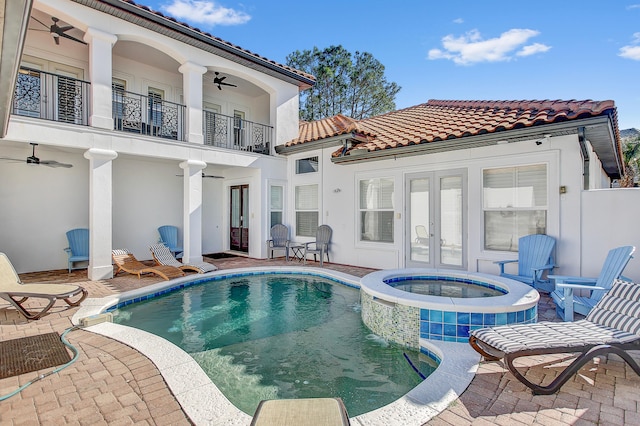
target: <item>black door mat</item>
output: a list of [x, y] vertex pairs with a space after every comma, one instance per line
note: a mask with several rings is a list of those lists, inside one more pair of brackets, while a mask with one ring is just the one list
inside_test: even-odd
[[227, 253], [221, 252], [222, 253], [204, 254], [203, 256], [208, 258], [215, 259], [230, 258], [237, 257], [237, 255], [231, 253]]
[[53, 332], [40, 335], [4, 341], [0, 342], [0, 379], [1, 379], [48, 368], [64, 364], [71, 360], [70, 355], [62, 341], [58, 333]]

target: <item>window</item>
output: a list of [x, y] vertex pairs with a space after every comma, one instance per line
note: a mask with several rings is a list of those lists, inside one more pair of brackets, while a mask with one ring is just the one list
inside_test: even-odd
[[113, 79], [112, 84], [112, 103], [113, 113], [114, 119], [118, 120], [122, 120], [124, 116], [125, 112], [124, 106], [125, 102], [126, 81], [119, 79]]
[[518, 238], [531, 234], [544, 234], [547, 230], [547, 166], [542, 164], [525, 166], [491, 169], [484, 169], [483, 174], [484, 246], [488, 250], [518, 251]]
[[368, 179], [360, 180], [359, 185], [360, 235], [361, 241], [394, 242], [394, 232], [393, 234], [394, 223], [393, 219], [394, 215], [393, 201], [394, 187], [394, 183], [393, 179], [385, 178]]
[[270, 223], [269, 228], [277, 224], [283, 224], [283, 186], [278, 186], [274, 185], [270, 187], [270, 207], [269, 205], [270, 213]]
[[243, 147], [244, 145], [244, 129], [245, 127], [244, 122], [245, 116], [244, 112], [240, 111], [234, 110], [234, 144]]
[[148, 89], [149, 122], [149, 124], [153, 126], [153, 130], [154, 134], [159, 133], [163, 123], [162, 118], [163, 107], [164, 91], [150, 87]]
[[303, 185], [295, 187], [295, 200], [296, 222], [296, 235], [314, 237], [316, 233], [319, 222], [318, 199], [318, 184], [313, 184], [311, 185]]
[[308, 158], [296, 160], [296, 174], [301, 174], [317, 172], [318, 170], [318, 156]]

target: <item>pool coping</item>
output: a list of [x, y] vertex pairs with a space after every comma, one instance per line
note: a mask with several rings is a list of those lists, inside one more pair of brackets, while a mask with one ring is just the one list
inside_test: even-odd
[[[174, 344], [148, 332], [109, 322], [104, 322], [84, 328], [89, 331], [114, 339], [134, 348], [149, 358], [156, 366], [164, 378], [169, 388], [189, 418], [197, 425], [223, 424], [230, 425], [249, 425], [252, 417], [235, 407], [222, 393], [191, 356]], [[385, 406], [350, 419], [353, 425], [422, 425], [445, 409], [464, 392], [475, 375], [481, 357], [468, 344], [420, 339], [420, 346], [438, 356], [441, 362], [436, 371], [401, 398]], [[204, 278], [243, 274], [272, 272], [316, 275], [344, 282], [350, 286], [360, 288], [360, 278], [336, 271], [318, 268], [278, 266], [221, 270], [201, 275], [193, 275], [98, 299], [86, 299], [72, 318], [73, 324], [80, 324], [82, 318], [98, 315], [125, 300], [133, 299], [152, 293], [158, 293], [185, 283]]]

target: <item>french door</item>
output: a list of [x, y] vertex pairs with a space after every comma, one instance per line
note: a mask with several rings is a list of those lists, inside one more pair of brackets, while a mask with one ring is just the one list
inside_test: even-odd
[[230, 249], [235, 251], [248, 252], [249, 250], [248, 244], [249, 238], [249, 185], [230, 186]]
[[467, 265], [466, 252], [466, 209], [466, 170], [452, 170], [450, 171], [424, 172], [407, 175], [405, 183], [406, 226], [405, 263], [406, 267], [420, 267], [466, 269]]

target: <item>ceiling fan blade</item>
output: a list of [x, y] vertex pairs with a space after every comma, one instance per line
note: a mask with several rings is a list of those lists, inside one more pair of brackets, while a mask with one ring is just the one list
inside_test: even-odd
[[88, 44], [82, 40], [79, 39], [64, 33], [61, 33], [60, 36], [85, 45]]
[[65, 32], [69, 30], [74, 28], [73, 26], [69, 25], [70, 26], [58, 27], [57, 28], [57, 32], [60, 33]]
[[229, 83], [220, 82], [219, 84], [233, 87], [237, 87], [236, 85]]
[[49, 25], [43, 23], [43, 22], [32, 16], [30, 17], [33, 19], [37, 22], [44, 26], [46, 28], [50, 28]]
[[13, 162], [19, 162], [23, 163], [26, 161], [23, 159], [18, 159], [6, 157], [0, 157], [0, 160], [5, 160]]
[[63, 163], [53, 160], [44, 160], [39, 162], [39, 164], [44, 165], [50, 167], [56, 168], [58, 167], [69, 168], [73, 167], [71, 164]]

